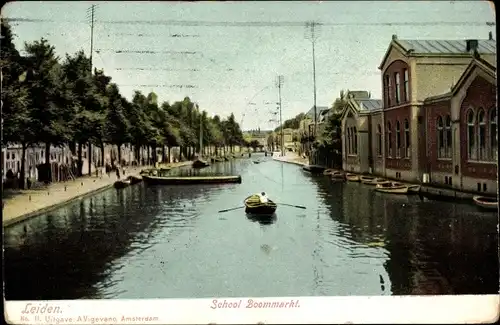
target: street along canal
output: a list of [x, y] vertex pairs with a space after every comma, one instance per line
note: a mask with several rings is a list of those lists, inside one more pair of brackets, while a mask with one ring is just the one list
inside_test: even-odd
[[[334, 184], [324, 177], [313, 177], [303, 172], [299, 166], [281, 163], [262, 157], [263, 163], [253, 164], [250, 158], [215, 164], [203, 170], [203, 174], [241, 174], [242, 184], [192, 186], [148, 186], [142, 183], [122, 190], [111, 189], [55, 211], [5, 229], [5, 273], [6, 299], [153, 298], [230, 297], [245, 296], [375, 295], [436, 294], [493, 294], [498, 293], [497, 214], [479, 211], [472, 205], [422, 200], [417, 196], [411, 197], [377, 193], [365, 185], [356, 183]], [[245, 196], [263, 190], [277, 202], [307, 206], [306, 210], [279, 205], [276, 218], [267, 224], [248, 219], [241, 209], [223, 213], [217, 210], [240, 206]]]

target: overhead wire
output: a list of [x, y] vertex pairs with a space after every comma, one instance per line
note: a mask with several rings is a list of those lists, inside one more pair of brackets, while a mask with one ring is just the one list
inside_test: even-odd
[[[208, 27], [304, 27], [309, 22], [303, 21], [264, 22], [262, 21], [235, 21], [231, 22], [227, 21], [204, 21], [174, 20], [99, 20], [99, 24], [103, 24], [152, 25]], [[322, 26], [495, 26], [497, 23], [490, 21], [479, 22], [469, 21], [444, 21], [440, 22], [376, 22], [378, 23], [370, 22], [317, 22], [316, 24]], [[26, 23], [86, 23], [81, 21], [71, 20], [60, 20], [33, 18], [6, 17], [5, 20], [9, 22]]]

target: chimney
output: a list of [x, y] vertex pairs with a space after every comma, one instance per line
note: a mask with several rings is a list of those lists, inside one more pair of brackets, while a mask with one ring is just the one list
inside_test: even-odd
[[493, 40], [493, 36], [491, 30], [489, 33], [489, 40]]
[[392, 40], [397, 40], [397, 35], [395, 34], [392, 35]]
[[478, 46], [478, 40], [466, 40], [466, 51], [469, 52], [477, 52]]

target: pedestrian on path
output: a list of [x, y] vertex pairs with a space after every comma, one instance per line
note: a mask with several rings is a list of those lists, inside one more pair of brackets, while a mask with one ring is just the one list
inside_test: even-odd
[[117, 179], [120, 179], [120, 173], [118, 165], [116, 168], [116, 173]]

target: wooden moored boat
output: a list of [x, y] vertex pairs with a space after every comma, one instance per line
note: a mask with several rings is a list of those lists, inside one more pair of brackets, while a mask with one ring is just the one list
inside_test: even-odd
[[421, 187], [420, 185], [407, 185], [408, 187], [408, 192], [411, 193], [420, 193]]
[[141, 180], [143, 180], [141, 176], [130, 175], [129, 177], [128, 175], [128, 180], [130, 181], [131, 185], [137, 184], [141, 182], [143, 181]]
[[192, 167], [195, 168], [204, 168], [209, 166], [210, 164], [206, 161], [199, 159], [195, 160], [192, 164]]
[[156, 185], [173, 185], [171, 184], [183, 185], [211, 184], [213, 184], [241, 183], [241, 176], [207, 176], [185, 177], [166, 177], [150, 176], [146, 175], [142, 178], [147, 184]]
[[316, 165], [306, 165], [301, 168], [305, 171], [309, 172], [313, 174], [322, 174], [325, 170], [326, 168], [322, 166]]
[[361, 176], [360, 179], [361, 183], [365, 184], [366, 185], [374, 185], [386, 183], [390, 183], [390, 181], [388, 181], [382, 178], [379, 178], [367, 176]]
[[407, 194], [408, 192], [408, 186], [405, 186], [404, 184], [392, 182], [386, 182], [378, 184], [377, 183], [375, 190], [381, 192], [385, 193], [400, 194]]
[[347, 181], [355, 182], [359, 182], [360, 180], [360, 179], [359, 175], [354, 174], [350, 173], [347, 173], [346, 176]]
[[121, 189], [130, 186], [131, 184], [130, 180], [118, 180], [112, 185], [117, 189]]
[[323, 176], [324, 175], [328, 176], [331, 175], [336, 171], [333, 169], [327, 168], [329, 169], [325, 169], [323, 172]]
[[268, 216], [272, 216], [277, 208], [277, 204], [271, 200], [267, 198], [267, 202], [261, 202], [261, 198], [257, 193], [248, 197], [244, 201], [245, 209], [245, 213], [253, 215]]
[[261, 162], [257, 160], [256, 160], [252, 162], [255, 164], [259, 164]]
[[498, 208], [498, 199], [493, 197], [478, 196], [474, 196], [473, 199], [474, 203], [479, 207], [483, 209], [490, 210], [497, 210]]
[[333, 181], [339, 182], [341, 181], [345, 181], [345, 173], [340, 171], [334, 171], [331, 175], [332, 182]]

